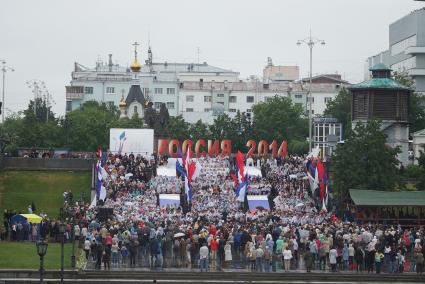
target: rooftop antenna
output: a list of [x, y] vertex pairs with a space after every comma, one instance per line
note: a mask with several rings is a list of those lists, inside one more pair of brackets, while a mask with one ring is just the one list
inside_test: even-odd
[[200, 47], [197, 47], [197, 67], [199, 73], [199, 69], [200, 55]]
[[112, 54], [109, 54], [109, 63], [108, 61], [109, 72], [112, 72], [113, 63], [112, 58]]

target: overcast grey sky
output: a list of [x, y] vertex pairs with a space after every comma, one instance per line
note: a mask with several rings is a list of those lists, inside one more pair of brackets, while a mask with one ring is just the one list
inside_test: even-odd
[[424, 6], [424, 2], [409, 0], [265, 0], [258, 1], [244, 0], [153, 0], [149, 1], [139, 0], [94, 1], [82, 0], [65, 1], [51, 0], [38, 1], [32, 0], [12, 0], [0, 2], [0, 59], [4, 59], [17, 70], [6, 74], [6, 112], [25, 109], [33, 94], [25, 82], [32, 79], [43, 80], [56, 101], [53, 111], [60, 114], [65, 113], [65, 87], [71, 79], [70, 74], [76, 61], [88, 67], [94, 67], [96, 60], [99, 56], [106, 61], [109, 52], [120, 65], [126, 65], [131, 61], [133, 48], [130, 43], [137, 41], [142, 45], [142, 62], [146, 59], [147, 44], [149, 35], [155, 61], [182, 62], [197, 62], [197, 47], [201, 47], [200, 62], [206, 61], [210, 64], [240, 72], [242, 79], [252, 74], [261, 75], [268, 56], [272, 57], [274, 64], [300, 65], [302, 77], [308, 75], [308, 50], [307, 46], [299, 47], [295, 44], [297, 40], [307, 37], [311, 27], [313, 36], [326, 40], [326, 46], [317, 46], [314, 50], [313, 73], [337, 72], [352, 83], [363, 80], [363, 69], [366, 58], [388, 48], [388, 25], [411, 11]]

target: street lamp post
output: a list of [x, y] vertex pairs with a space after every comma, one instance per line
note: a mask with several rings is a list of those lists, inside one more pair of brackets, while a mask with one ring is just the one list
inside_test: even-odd
[[0, 60], [1, 61], [3, 65], [1, 70], [3, 74], [2, 79], [3, 79], [2, 82], [2, 104], [0, 109], [1, 109], [2, 118], [2, 122], [4, 123], [4, 119], [5, 101], [5, 75], [7, 71], [12, 71], [13, 73], [14, 69], [12, 67], [6, 66], [6, 61], [4, 60]]
[[72, 229], [71, 227], [72, 235], [72, 250], [71, 261], [71, 265], [72, 269], [75, 269], [76, 265], [75, 248], [75, 214], [73, 214]]
[[65, 282], [64, 281], [64, 240], [66, 228], [66, 224], [62, 222], [59, 225], [59, 232], [61, 239], [61, 283]]
[[48, 244], [47, 243], [45, 240], [46, 239], [42, 239], [36, 242], [37, 252], [37, 253], [40, 257], [40, 270], [39, 268], [40, 276], [40, 283], [43, 283], [44, 265], [44, 257], [47, 251]]
[[300, 40], [297, 41], [297, 45], [299, 46], [303, 43], [307, 45], [309, 47], [310, 53], [310, 62], [309, 83], [308, 97], [309, 107], [308, 115], [309, 125], [309, 152], [311, 152], [312, 148], [312, 95], [311, 91], [312, 85], [312, 54], [313, 48], [315, 44], [320, 43], [321, 45], [325, 45], [325, 41], [320, 39], [314, 38], [311, 35], [311, 31], [310, 29], [310, 34], [307, 38]]

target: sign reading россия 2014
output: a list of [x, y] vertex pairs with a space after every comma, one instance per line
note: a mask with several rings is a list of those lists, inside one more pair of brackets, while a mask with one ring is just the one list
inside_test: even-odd
[[[192, 153], [194, 153], [196, 157], [207, 156], [228, 155], [232, 155], [232, 144], [231, 140], [225, 139], [220, 142], [219, 140], [208, 140], [200, 139], [195, 143], [189, 139], [184, 140], [182, 144], [176, 139], [169, 140], [167, 139], [158, 139], [158, 146], [157, 150], [159, 155], [166, 154], [173, 158], [177, 158], [179, 155], [179, 149], [181, 149], [183, 155], [185, 155], [189, 147]], [[278, 142], [274, 139], [270, 144], [265, 140], [260, 140], [257, 145], [256, 141], [251, 139], [247, 141], [246, 145], [249, 149], [246, 155], [249, 157], [254, 155], [265, 156], [270, 154], [275, 158], [279, 156], [282, 157], [287, 157], [287, 141], [282, 141], [279, 147]]]

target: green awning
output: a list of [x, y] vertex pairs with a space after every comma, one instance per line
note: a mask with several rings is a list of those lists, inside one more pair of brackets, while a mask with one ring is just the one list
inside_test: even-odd
[[363, 206], [425, 206], [425, 191], [411, 191], [391, 192], [383, 191], [367, 190], [351, 189], [349, 190], [351, 198], [356, 205]]

